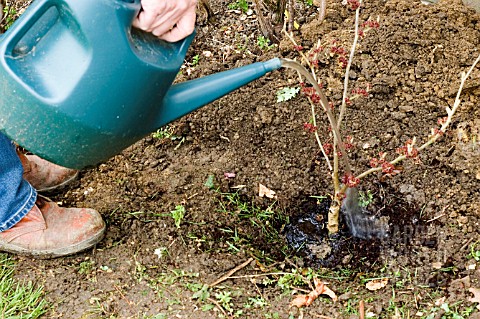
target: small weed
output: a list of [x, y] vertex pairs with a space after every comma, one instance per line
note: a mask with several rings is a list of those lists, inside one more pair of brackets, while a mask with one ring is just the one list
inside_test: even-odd
[[248, 49], [250, 39], [248, 36], [244, 35], [236, 34], [235, 37], [236, 48], [238, 52], [243, 52], [246, 54], [251, 54], [251, 53]]
[[164, 273], [160, 274], [159, 278], [159, 282], [163, 283], [167, 283], [171, 285], [183, 279], [194, 278], [198, 278], [199, 274], [197, 273], [193, 273], [187, 272], [181, 269], [174, 269], [169, 271], [171, 272], [169, 273]]
[[206, 182], [204, 184], [207, 188], [211, 190], [215, 188], [215, 176], [212, 174], [208, 176]]
[[231, 295], [232, 293], [228, 291], [224, 291], [226, 292], [220, 292], [215, 294], [215, 297], [222, 307], [226, 310], [231, 313], [233, 310], [232, 297]]
[[172, 218], [174, 219], [175, 225], [178, 228], [180, 228], [180, 224], [181, 224], [184, 218], [185, 214], [185, 207], [182, 205], [176, 205], [174, 210], [170, 212]]
[[307, 268], [301, 273], [295, 269], [294, 269], [289, 273], [284, 274], [278, 279], [277, 284], [282, 290], [283, 292], [288, 293], [296, 287], [301, 286], [306, 286], [316, 275], [315, 271], [311, 268]]
[[357, 306], [358, 302], [356, 298], [350, 298], [352, 299], [348, 299], [342, 312], [348, 315], [349, 316], [354, 315], [358, 315]]
[[194, 67], [198, 65], [200, 59], [200, 55], [198, 54], [196, 55], [192, 58], [191, 66]]
[[451, 305], [447, 304], [449, 303], [444, 303], [438, 307], [435, 307], [430, 310], [428, 315], [423, 319], [432, 319], [436, 318], [447, 319], [465, 319], [469, 318], [471, 314], [475, 311], [475, 307], [468, 307], [462, 310], [458, 309], [462, 302], [461, 301]]
[[172, 126], [167, 125], [157, 130], [156, 132], [152, 133], [152, 137], [158, 139], [169, 139], [173, 140], [178, 139], [178, 137], [174, 135], [174, 130], [176, 129]]
[[165, 140], [178, 141], [178, 143], [174, 149], [175, 150], [177, 150], [185, 141], [185, 137], [175, 135], [175, 127], [170, 125], [167, 125], [157, 130], [156, 132], [152, 133], [152, 137], [156, 139], [163, 140]]
[[200, 243], [207, 242], [207, 238], [205, 234], [201, 235], [200, 237], [193, 233], [189, 233], [187, 234], [187, 238], [188, 238], [196, 242], [196, 243]]
[[78, 271], [79, 274], [84, 274], [88, 275], [88, 274], [92, 273], [92, 272], [94, 268], [94, 263], [92, 260], [88, 259], [80, 263]]
[[17, 12], [15, 8], [11, 6], [5, 6], [3, 9], [3, 15], [4, 17], [1, 22], [2, 22], [5, 31], [8, 30], [16, 19]]
[[[236, 218], [236, 224], [233, 231], [231, 227], [225, 227], [223, 231], [232, 235], [229, 239], [229, 249], [236, 251], [240, 245], [249, 246], [253, 239], [256, 238], [256, 242], [261, 241], [273, 245], [284, 243], [278, 232], [282, 224], [288, 223], [288, 218], [279, 212], [274, 211], [273, 204], [265, 209], [258, 207], [252, 203], [244, 202], [238, 193], [221, 193], [222, 197], [220, 201], [221, 211]], [[257, 239], [260, 234], [261, 240]]]
[[257, 43], [258, 47], [262, 50], [266, 50], [267, 51], [273, 48], [274, 47], [273, 43], [271, 46], [269, 39], [263, 36], [259, 36], [257, 39]]
[[367, 192], [359, 191], [359, 205], [362, 207], [366, 207], [373, 202], [373, 195], [370, 190], [365, 191]]
[[296, 96], [299, 93], [300, 89], [301, 88], [295, 87], [291, 87], [293, 88], [287, 87], [276, 92], [277, 98], [277, 103], [278, 103], [290, 100]]
[[247, 299], [249, 301], [247, 305], [246, 306], [245, 304], [246, 308], [252, 307], [257, 308], [263, 308], [268, 304], [266, 300], [264, 298], [260, 297], [251, 297]]
[[207, 312], [213, 309], [214, 307], [215, 309], [215, 305], [211, 304], [204, 304], [203, 306], [202, 304], [202, 308], [201, 306], [202, 311]]
[[248, 10], [248, 5], [249, 7], [247, 0], [236, 0], [235, 2], [231, 2], [228, 6], [228, 9], [233, 10], [240, 10], [243, 12], [247, 12]]
[[147, 281], [148, 282], [150, 278], [146, 271], [147, 270], [146, 267], [139, 262], [135, 260], [135, 266], [134, 277], [136, 278], [139, 283], [143, 281]]
[[238, 234], [237, 228], [236, 227], [233, 231], [229, 228], [224, 228], [226, 229], [221, 229], [224, 233], [228, 233], [233, 235], [232, 236], [228, 238], [232, 241], [226, 240], [225, 244], [226, 243], [228, 247], [228, 251], [229, 251], [235, 254], [236, 253], [240, 252], [240, 249], [237, 247], [240, 247], [241, 243], [245, 242], [245, 240], [241, 238]]
[[163, 259], [163, 258], [168, 256], [169, 255], [168, 248], [166, 247], [159, 247], [154, 250], [154, 254], [158, 256], [159, 259]]
[[198, 299], [198, 300], [203, 302], [210, 298], [210, 290], [209, 286], [204, 284], [205, 285], [199, 284], [195, 284], [194, 286], [186, 287], [188, 288], [192, 291], [194, 291], [194, 294], [192, 295], [192, 299]]
[[470, 250], [470, 254], [466, 257], [471, 258], [472, 258], [477, 261], [480, 261], [480, 250], [478, 250], [476, 249], [478, 244], [480, 243], [480, 241], [477, 241], [471, 245]]

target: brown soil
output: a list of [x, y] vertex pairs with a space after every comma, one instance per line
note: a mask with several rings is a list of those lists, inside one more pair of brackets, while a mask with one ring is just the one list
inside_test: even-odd
[[[83, 171], [78, 183], [64, 192], [51, 197], [65, 206], [92, 207], [101, 212], [108, 225], [106, 238], [93, 249], [75, 256], [46, 261], [17, 257], [18, 277], [44, 284], [47, 300], [52, 303], [49, 318], [167, 318], [215, 318], [224, 316], [218, 307], [203, 312], [200, 307], [207, 303], [192, 298], [191, 283], [210, 283], [252, 256], [257, 259], [234, 275], [239, 276], [291, 270], [315, 264], [315, 260], [294, 257], [295, 251], [285, 248], [284, 234], [277, 238], [258, 228], [261, 218], [241, 218], [239, 206], [228, 202], [223, 193], [238, 193], [243, 203], [265, 209], [271, 206], [277, 217], [269, 219], [267, 227], [281, 233], [287, 224], [282, 214], [293, 220], [315, 208], [310, 195], [329, 195], [332, 191], [329, 173], [312, 136], [302, 128], [310, 117], [310, 107], [305, 97], [299, 96], [287, 102], [277, 103], [275, 94], [280, 88], [298, 86], [298, 79], [293, 71], [282, 68], [175, 122], [170, 127], [176, 139], [147, 137], [97, 168]], [[302, 311], [305, 318], [357, 318], [359, 301], [364, 299], [367, 311], [379, 318], [393, 318], [396, 306], [400, 318], [428, 316], [441, 298], [452, 307], [457, 303], [458, 313], [471, 306], [469, 288], [480, 288], [480, 270], [475, 269], [475, 260], [467, 258], [471, 247], [479, 238], [480, 141], [479, 80], [480, 71], [476, 70], [464, 89], [463, 103], [454, 120], [453, 127], [437, 144], [421, 154], [418, 160], [404, 161], [402, 172], [392, 177], [370, 176], [359, 187], [374, 194], [379, 215], [383, 205], [389, 208], [390, 237], [383, 240], [361, 241], [344, 233], [342, 248], [336, 256], [333, 271], [314, 266], [340, 298], [335, 304], [324, 295]], [[445, 1], [429, 6], [410, 0], [366, 0], [361, 13], [362, 21], [379, 19], [380, 27], [369, 31], [360, 42], [350, 75], [352, 88], [372, 87], [368, 97], [355, 100], [348, 110], [344, 132], [354, 137], [354, 150], [349, 154], [355, 173], [368, 169], [370, 159], [385, 151], [392, 158], [396, 149], [413, 137], [423, 141], [454, 100], [462, 70], [466, 71], [479, 53], [480, 16], [457, 1]], [[260, 33], [255, 15], [246, 15], [227, 9], [228, 1], [211, 0], [215, 21], [207, 22], [205, 15], [200, 14], [196, 39], [185, 60], [190, 62], [178, 78], [183, 81], [274, 57], [299, 57], [285, 38], [278, 46], [268, 50], [259, 48], [256, 41]], [[210, 294], [232, 291], [234, 311], [241, 310], [246, 318], [299, 318], [299, 311], [288, 306], [292, 298], [276, 284], [263, 281], [263, 277], [245, 277], [223, 281]], [[296, 40], [307, 50], [320, 39], [327, 52], [334, 45], [348, 47], [352, 40], [353, 13], [337, 1], [329, 1], [325, 20], [319, 23], [315, 9], [297, 2], [297, 19], [302, 28], [294, 32]], [[325, 55], [320, 62], [319, 76], [329, 98], [338, 106], [341, 99], [343, 69], [338, 65], [336, 56]], [[387, 286], [377, 291], [366, 290], [365, 282], [374, 277], [390, 277]], [[187, 214], [178, 229], [168, 213], [183, 204]], [[276, 191], [277, 199], [259, 198], [258, 183]], [[268, 303], [263, 307], [242, 307], [252, 297], [262, 296]], [[214, 175], [217, 192], [204, 185], [210, 175]], [[169, 252], [161, 259], [153, 252], [163, 247]], [[321, 136], [328, 141], [328, 125], [321, 125]], [[235, 230], [241, 239], [231, 248]], [[201, 56], [197, 65], [191, 63], [195, 55]], [[437, 310], [435, 318], [440, 318], [445, 310]], [[235, 178], [224, 178], [226, 172], [235, 174]]]

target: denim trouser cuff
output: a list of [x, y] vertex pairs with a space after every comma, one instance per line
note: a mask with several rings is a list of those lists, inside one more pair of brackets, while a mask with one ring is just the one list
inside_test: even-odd
[[37, 193], [35, 189], [23, 178], [23, 168], [20, 160], [17, 155], [15, 147], [11, 141], [4, 135], [0, 132], [0, 232], [12, 227], [17, 223], [32, 209], [35, 204]]

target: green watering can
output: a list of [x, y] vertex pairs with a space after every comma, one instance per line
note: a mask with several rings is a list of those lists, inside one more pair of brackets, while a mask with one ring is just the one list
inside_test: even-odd
[[35, 0], [23, 14], [0, 39], [0, 131], [31, 152], [62, 166], [79, 169], [97, 164], [108, 159], [150, 133], [170, 122], [217, 99], [281, 66], [279, 58], [256, 63], [172, 86], [194, 35], [176, 43], [164, 42], [147, 33], [131, 28], [131, 23], [141, 8], [140, 0]]

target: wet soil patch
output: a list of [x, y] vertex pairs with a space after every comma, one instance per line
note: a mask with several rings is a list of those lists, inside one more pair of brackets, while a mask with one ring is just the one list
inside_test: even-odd
[[[327, 198], [318, 199], [312, 198], [301, 204], [301, 213], [292, 217], [289, 224], [285, 226], [283, 232], [287, 243], [298, 255], [302, 256], [308, 266], [333, 268], [338, 267], [350, 267], [354, 269], [371, 270], [372, 265], [376, 264], [388, 254], [396, 254], [408, 255], [411, 246], [419, 242], [424, 245], [435, 246], [435, 242], [424, 238], [424, 220], [421, 220], [420, 212], [417, 205], [412, 204], [397, 196], [392, 188], [385, 184], [378, 183], [375, 191], [371, 195], [371, 202], [362, 204], [366, 206], [362, 213], [361, 220], [356, 220], [354, 227], [361, 228], [362, 238], [359, 238], [358, 234], [354, 235], [346, 220], [345, 207], [341, 211], [339, 234], [329, 235], [327, 228], [328, 211], [331, 201]], [[378, 221], [383, 220], [385, 223], [369, 222], [373, 220]]]

